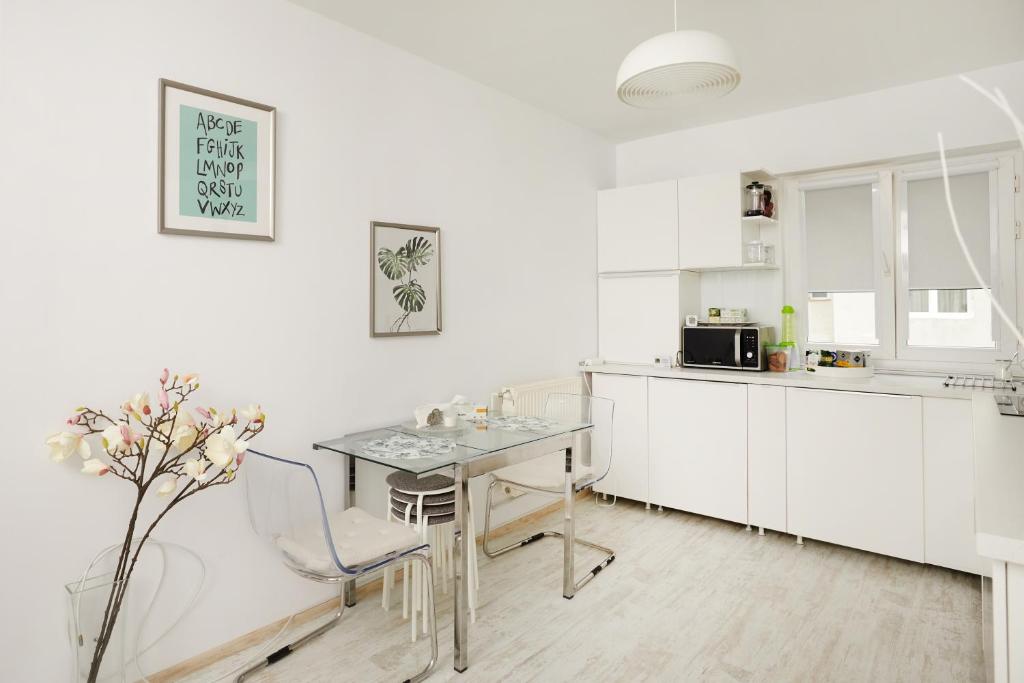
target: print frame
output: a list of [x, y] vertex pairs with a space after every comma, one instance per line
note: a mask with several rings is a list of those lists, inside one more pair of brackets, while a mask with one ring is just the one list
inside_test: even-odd
[[[159, 89], [158, 191], [157, 221], [158, 233], [275, 241], [276, 139], [276, 107], [167, 79], [160, 78]], [[203, 119], [210, 123], [209, 129], [204, 127]]]
[[440, 335], [442, 331], [442, 266], [441, 229], [436, 227], [377, 221], [370, 223], [370, 290], [369, 323], [371, 337], [394, 337]]

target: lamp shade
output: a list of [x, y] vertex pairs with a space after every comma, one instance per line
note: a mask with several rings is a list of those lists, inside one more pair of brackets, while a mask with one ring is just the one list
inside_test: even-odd
[[730, 45], [718, 35], [706, 31], [688, 30], [670, 32], [653, 37], [638, 45], [625, 57], [618, 71], [616, 87], [619, 99], [629, 105], [645, 108], [669, 107], [698, 98], [720, 96], [732, 91], [740, 83], [740, 73], [735, 55]]

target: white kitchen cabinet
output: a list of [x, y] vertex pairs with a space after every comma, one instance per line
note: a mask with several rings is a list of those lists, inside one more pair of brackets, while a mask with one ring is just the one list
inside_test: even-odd
[[676, 181], [663, 182], [598, 191], [597, 206], [598, 244], [598, 272], [607, 272], [674, 270], [678, 268], [678, 211]]
[[649, 469], [647, 425], [648, 421], [647, 388], [648, 381], [647, 377], [593, 373], [591, 387], [593, 395], [614, 400], [614, 412], [612, 436], [612, 457], [608, 475], [594, 486], [594, 491], [644, 502], [649, 502]]
[[679, 252], [679, 268], [692, 269], [742, 266], [743, 252], [742, 225], [742, 186], [739, 172], [683, 178], [678, 180]]
[[603, 275], [598, 277], [598, 348], [600, 357], [609, 362], [652, 364], [657, 356], [674, 356], [680, 347], [680, 330], [686, 313], [696, 313], [699, 308], [699, 275], [686, 272], [664, 272], [626, 275]]
[[792, 388], [787, 388], [787, 524], [789, 533], [910, 560], [924, 562], [922, 408], [921, 397]]
[[977, 554], [975, 537], [973, 432], [971, 402], [957, 399], [923, 398], [924, 509], [925, 559], [927, 563], [978, 574], [989, 574], [990, 568]]
[[742, 523], [747, 523], [747, 388], [745, 384], [650, 378], [648, 385], [650, 476], [650, 494], [652, 503], [699, 514]]
[[775, 246], [775, 264], [781, 261], [780, 236], [777, 219], [759, 217], [743, 217], [745, 186], [755, 180], [771, 185], [775, 204], [778, 208], [777, 181], [763, 172], [757, 171], [746, 174], [735, 172], [682, 178], [678, 180], [679, 268], [697, 270], [731, 270], [743, 268], [763, 268], [771, 266], [743, 264], [745, 244], [756, 239]]
[[748, 409], [747, 461], [748, 469], [748, 523], [751, 525], [786, 532], [787, 528], [786, 511], [786, 395], [784, 386], [749, 385], [747, 389]]

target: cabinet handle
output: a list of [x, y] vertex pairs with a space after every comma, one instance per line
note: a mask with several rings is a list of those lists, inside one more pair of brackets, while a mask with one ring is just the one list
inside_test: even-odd
[[889, 260], [887, 253], [883, 250], [881, 254], [883, 261], [883, 274], [886, 276], [891, 276], [892, 272]]

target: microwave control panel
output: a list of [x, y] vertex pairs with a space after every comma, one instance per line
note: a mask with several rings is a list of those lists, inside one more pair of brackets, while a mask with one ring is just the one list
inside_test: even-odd
[[742, 368], [758, 369], [761, 365], [761, 350], [759, 340], [759, 330], [756, 328], [740, 329], [740, 364]]

